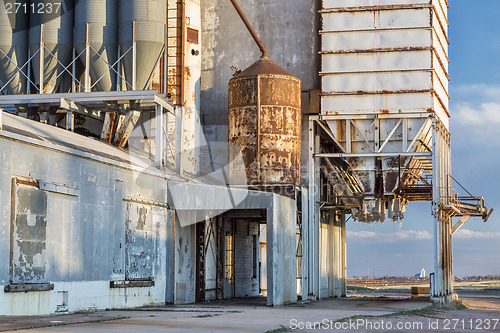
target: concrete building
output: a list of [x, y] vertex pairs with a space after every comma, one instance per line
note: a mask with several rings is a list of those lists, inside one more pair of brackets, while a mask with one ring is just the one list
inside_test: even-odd
[[[0, 166], [0, 229], [0, 314], [38, 314], [106, 308], [120, 308], [259, 296], [266, 297], [268, 305], [277, 306], [298, 300], [346, 296], [346, 215], [363, 222], [402, 220], [407, 203], [418, 200], [433, 201], [435, 224], [435, 271], [432, 296], [436, 302], [452, 301], [451, 235], [472, 216], [490, 217], [481, 197], [452, 196], [448, 124], [447, 25], [447, 0], [258, 1], [241, 3], [241, 8], [255, 29], [256, 46], [240, 17], [241, 11], [233, 0], [132, 0], [67, 2], [65, 11], [56, 20], [42, 15], [29, 29], [23, 21], [6, 15], [0, 36], [0, 88]], [[462, 218], [452, 227], [452, 217]], [[54, 55], [55, 46], [65, 51]]]

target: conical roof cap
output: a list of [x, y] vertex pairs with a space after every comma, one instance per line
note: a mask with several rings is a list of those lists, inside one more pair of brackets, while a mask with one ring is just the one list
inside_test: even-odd
[[276, 75], [289, 76], [294, 77], [293, 75], [273, 62], [269, 58], [265, 57], [266, 58], [261, 58], [256, 62], [232, 78], [239, 78], [256, 76], [261, 75]]

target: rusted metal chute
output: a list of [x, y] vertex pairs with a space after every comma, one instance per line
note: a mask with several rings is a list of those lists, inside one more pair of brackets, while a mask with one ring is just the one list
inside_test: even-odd
[[254, 40], [258, 46], [262, 53], [262, 58], [266, 58], [267, 56], [267, 52], [263, 44], [254, 30], [236, 1], [237, 0], [230, 0], [238, 14], [242, 20]]
[[[232, 78], [229, 83], [229, 141], [240, 148], [243, 156], [244, 166], [233, 165], [230, 169], [229, 174], [232, 184], [242, 184], [246, 177], [240, 177], [245, 172], [249, 185], [300, 185], [301, 145], [301, 81], [269, 59], [265, 48], [238, 5], [235, 0], [231, 1], [262, 53], [261, 58], [246, 69]], [[231, 162], [237, 152], [230, 150], [229, 155]]]

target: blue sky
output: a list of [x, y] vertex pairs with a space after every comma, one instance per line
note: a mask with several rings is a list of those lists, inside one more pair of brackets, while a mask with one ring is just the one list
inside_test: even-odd
[[[450, 61], [449, 74], [451, 79], [450, 86], [450, 102], [452, 146], [452, 175], [474, 195], [482, 195], [486, 200], [487, 206], [496, 210], [486, 224], [480, 218], [472, 218], [453, 236], [454, 276], [500, 274], [500, 71], [500, 0], [461, 0], [450, 2], [449, 17]], [[395, 224], [391, 222], [372, 224], [348, 223], [347, 254], [347, 276], [371, 274], [375, 269], [375, 276], [388, 275], [410, 276], [419, 272], [422, 267], [428, 272], [433, 272], [433, 221], [430, 211], [430, 203], [411, 203], [407, 208], [405, 222]]]

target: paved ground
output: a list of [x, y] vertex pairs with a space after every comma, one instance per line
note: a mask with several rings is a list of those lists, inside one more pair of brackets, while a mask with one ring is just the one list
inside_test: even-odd
[[[275, 308], [266, 307], [263, 299], [217, 302], [187, 306], [177, 306], [143, 309], [132, 311], [106, 311], [87, 314], [78, 314], [42, 317], [0, 317], [0, 331], [8, 332], [17, 329], [28, 329], [27, 333], [49, 332], [53, 333], [66, 332], [118, 332], [122, 333], [188, 332], [265, 332], [275, 330], [282, 332], [301, 332], [317, 323], [327, 323], [317, 326], [315, 330], [329, 332], [383, 332], [406, 331], [435, 332], [436, 324], [442, 332], [471, 331], [460, 329], [472, 327], [476, 332], [481, 325], [482, 331], [500, 331], [500, 323], [493, 329], [494, 319], [500, 319], [500, 297], [485, 295], [467, 295], [466, 302], [470, 309], [441, 309], [431, 308], [428, 299], [411, 299], [394, 296], [386, 297], [350, 297], [342, 299], [330, 299]], [[404, 326], [400, 330], [397, 324], [414, 326]], [[488, 318], [490, 330], [486, 329]], [[357, 326], [351, 326], [354, 320]], [[305, 328], [293, 330], [289, 328]], [[451, 321], [455, 319], [462, 322]]]

